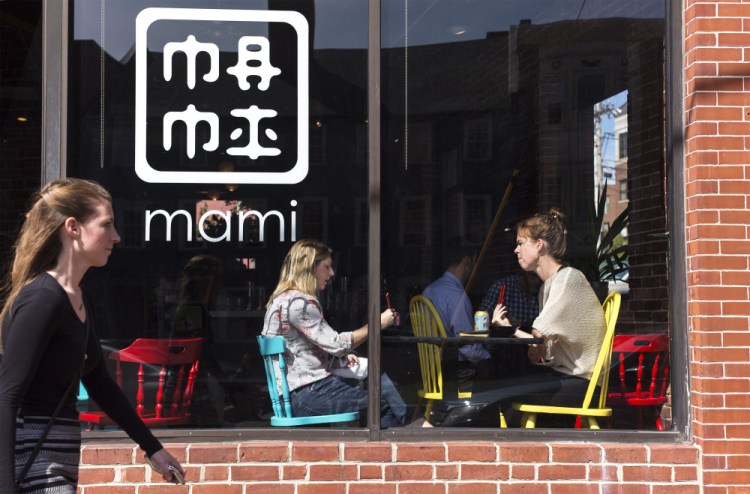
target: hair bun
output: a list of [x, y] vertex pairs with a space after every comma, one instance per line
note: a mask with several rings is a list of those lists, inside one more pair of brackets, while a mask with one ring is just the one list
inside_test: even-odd
[[565, 218], [565, 215], [559, 210], [555, 208], [551, 208], [549, 211], [548, 215], [552, 218], [557, 220], [561, 222], [563, 222]]

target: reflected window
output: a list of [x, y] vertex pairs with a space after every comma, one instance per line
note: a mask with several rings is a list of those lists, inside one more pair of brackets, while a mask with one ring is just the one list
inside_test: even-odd
[[491, 135], [490, 122], [486, 119], [479, 119], [466, 122], [465, 127], [465, 157], [467, 161], [485, 160], [490, 158], [490, 143]]
[[424, 197], [413, 197], [411, 198], [404, 198], [401, 202], [402, 232], [402, 239], [401, 244], [405, 246], [416, 246], [429, 245], [430, 232], [429, 203], [428, 199]]

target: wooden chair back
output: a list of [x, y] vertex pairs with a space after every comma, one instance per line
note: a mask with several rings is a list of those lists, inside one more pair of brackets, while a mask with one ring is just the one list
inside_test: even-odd
[[294, 417], [291, 404], [290, 392], [287, 380], [286, 362], [283, 356], [285, 352], [285, 340], [283, 336], [274, 336], [270, 337], [259, 335], [257, 339], [267, 379], [267, 385], [274, 415], [271, 419], [271, 426], [297, 426], [327, 423], [354, 422], [358, 420], [358, 412], [356, 411], [314, 416]]
[[[120, 388], [124, 389], [124, 363], [136, 365], [135, 373], [137, 381], [135, 400], [135, 407], [138, 414], [148, 426], [162, 426], [188, 423], [190, 416], [189, 410], [198, 369], [202, 345], [202, 338], [174, 339], [155, 339], [139, 338], [126, 348], [111, 352], [109, 358], [115, 361], [115, 379]], [[102, 411], [87, 411], [79, 413], [79, 418], [82, 422], [89, 423], [89, 427], [115, 425], [114, 421]], [[158, 368], [156, 388], [147, 384], [147, 369], [149, 365]], [[155, 389], [153, 400], [146, 398], [150, 389]]]
[[[417, 394], [422, 398], [430, 400], [443, 400], [443, 376], [442, 371], [441, 346], [430, 343], [417, 343], [422, 379], [422, 387]], [[409, 310], [411, 326], [415, 337], [446, 337], [446, 333], [437, 310], [429, 299], [421, 294], [411, 298]]]
[[[665, 334], [640, 334], [636, 335], [615, 335], [613, 349], [613, 357], [617, 359], [616, 363], [618, 372], [617, 379], [614, 383], [619, 383], [618, 389], [612, 391], [607, 395], [610, 401], [616, 403], [625, 402], [628, 406], [638, 407], [638, 427], [643, 429], [643, 407], [654, 407], [655, 425], [657, 430], [664, 430], [659, 413], [659, 407], [668, 401], [667, 390], [669, 386], [669, 336]], [[633, 363], [635, 372], [627, 372], [633, 370]]]

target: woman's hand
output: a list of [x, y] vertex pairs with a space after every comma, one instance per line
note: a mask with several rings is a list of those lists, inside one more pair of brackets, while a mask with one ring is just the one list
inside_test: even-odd
[[389, 308], [382, 312], [380, 317], [381, 325], [381, 329], [387, 328], [393, 325], [395, 321], [395, 311]]
[[492, 323], [497, 326], [503, 326], [507, 327], [512, 325], [512, 324], [507, 315], [507, 307], [503, 305], [498, 304], [495, 308], [493, 312]]
[[546, 363], [546, 345], [542, 344], [531, 344], [529, 346], [527, 355], [531, 363], [536, 364]]
[[[369, 331], [368, 325], [364, 325], [363, 327], [357, 329], [352, 332], [352, 348], [356, 348], [367, 339]], [[392, 309], [388, 308], [380, 314], [381, 329], [384, 329], [394, 325], [396, 312]]]
[[529, 345], [528, 353], [528, 357], [531, 362], [535, 364], [541, 364], [549, 362], [548, 358], [548, 348], [551, 341], [536, 329], [532, 327], [531, 336], [535, 338], [543, 338], [544, 342], [540, 344], [533, 344]]
[[347, 363], [346, 367], [350, 368], [354, 367], [359, 364], [359, 359], [357, 355], [353, 354], [348, 354], [346, 357]]
[[170, 467], [179, 472], [183, 478], [185, 473], [183, 468], [179, 462], [168, 452], [163, 448], [150, 456], [151, 461], [158, 467], [158, 473], [160, 473], [165, 481], [176, 483], [179, 482]]

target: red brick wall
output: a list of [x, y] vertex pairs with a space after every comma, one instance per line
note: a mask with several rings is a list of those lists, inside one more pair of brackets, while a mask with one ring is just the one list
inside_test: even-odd
[[704, 492], [750, 492], [750, 331], [750, 314], [748, 257], [750, 246], [750, 92], [750, 4], [737, 1], [705, 1], [685, 0], [684, 5], [684, 90], [687, 265], [688, 281], [688, 329], [690, 333], [690, 389], [695, 443], [701, 448]]
[[617, 494], [688, 494], [700, 492], [698, 467], [700, 451], [692, 445], [494, 443], [453, 442], [417, 443], [320, 443], [279, 441], [180, 445], [167, 446], [186, 468], [191, 485], [168, 487], [143, 463], [141, 451], [132, 446], [85, 446], [82, 451], [81, 494], [191, 493], [195, 494], [232, 493], [295, 494], [492, 494], [600, 493]]

